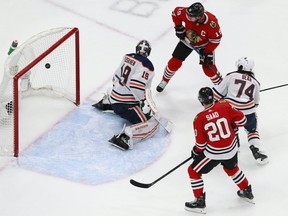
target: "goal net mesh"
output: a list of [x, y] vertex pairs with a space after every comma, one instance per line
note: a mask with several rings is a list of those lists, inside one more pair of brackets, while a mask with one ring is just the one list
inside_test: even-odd
[[21, 99], [28, 96], [34, 95], [38, 95], [63, 97], [78, 105], [80, 100], [79, 95], [79, 32], [77, 28], [68, 28], [58, 28], [47, 30], [32, 37], [15, 49], [6, 59], [4, 67], [4, 75], [0, 87], [0, 111], [1, 116], [0, 123], [0, 155], [11, 155], [18, 156], [19, 146], [19, 139], [21, 141], [21, 137], [19, 137], [19, 114], [21, 111]]

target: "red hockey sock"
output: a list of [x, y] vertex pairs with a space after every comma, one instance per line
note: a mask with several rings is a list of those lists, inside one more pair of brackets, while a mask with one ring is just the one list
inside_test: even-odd
[[174, 75], [177, 70], [182, 66], [182, 62], [184, 61], [180, 60], [179, 60], [173, 57], [168, 61], [168, 63], [165, 69], [164, 74], [162, 78], [164, 81], [169, 82], [170, 80]]
[[225, 172], [226, 172], [228, 176], [230, 176], [236, 185], [242, 190], [246, 189], [249, 184], [247, 179], [244, 173], [240, 170], [238, 166], [234, 167], [236, 168], [231, 169], [231, 170], [224, 167], [223, 168]]
[[194, 170], [193, 171], [192, 166], [189, 166], [188, 168], [188, 172], [190, 179], [191, 184], [193, 191], [194, 197], [197, 198], [201, 197], [203, 195], [204, 187], [204, 183], [202, 178], [202, 174], [198, 173]]
[[205, 74], [205, 75], [209, 77], [213, 83], [213, 84], [218, 85], [221, 83], [222, 79], [222, 77], [220, 73], [217, 69], [216, 65], [210, 65], [207, 67], [202, 67]]

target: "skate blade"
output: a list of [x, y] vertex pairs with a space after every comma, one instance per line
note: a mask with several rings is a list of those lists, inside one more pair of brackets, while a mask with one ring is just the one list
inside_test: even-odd
[[184, 209], [187, 211], [196, 213], [201, 214], [206, 214], [206, 212], [205, 208], [189, 208], [185, 207]]
[[110, 140], [107, 141], [111, 143], [111, 146], [112, 144], [115, 148], [116, 147], [124, 151], [128, 150], [123, 147], [118, 145], [116, 141], [116, 140], [118, 136], [114, 135]]
[[249, 203], [254, 204], [255, 204], [254, 199], [250, 200], [252, 199], [244, 198], [240, 197], [240, 199]]
[[117, 145], [118, 144], [111, 143], [112, 146], [113, 144], [113, 146], [118, 148], [119, 149], [123, 151], [125, 151], [127, 150], [123, 148]]
[[264, 165], [269, 163], [269, 162], [268, 158], [267, 158], [263, 160], [261, 160], [260, 158], [256, 160], [259, 165]]

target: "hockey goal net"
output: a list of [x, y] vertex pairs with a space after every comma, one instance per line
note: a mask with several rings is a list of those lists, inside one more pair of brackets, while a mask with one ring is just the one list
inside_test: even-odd
[[0, 155], [11, 156], [17, 157], [19, 153], [19, 140], [21, 141], [19, 134], [19, 123], [20, 103], [22, 98], [33, 95], [40, 95], [65, 98], [71, 101], [77, 105], [80, 103], [79, 58], [79, 30], [76, 28], [70, 28], [64, 27], [47, 30], [32, 37], [15, 49], [15, 51], [8, 56], [5, 62], [3, 79], [0, 88], [0, 112], [1, 116], [0, 121]]

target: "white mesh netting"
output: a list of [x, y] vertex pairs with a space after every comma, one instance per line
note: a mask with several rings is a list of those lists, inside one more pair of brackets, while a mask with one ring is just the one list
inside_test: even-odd
[[[15, 51], [7, 57], [4, 67], [4, 76], [0, 86], [0, 138], [0, 155], [15, 155], [15, 146], [17, 152], [18, 144], [17, 138], [18, 136], [16, 128], [19, 126], [19, 122], [15, 121], [15, 112], [21, 113], [21, 107], [15, 105], [15, 100], [19, 101], [27, 96], [35, 95], [54, 96], [64, 97], [77, 104], [77, 91], [79, 91], [77, 84], [79, 64], [79, 56], [78, 32], [78, 28], [67, 28], [65, 27], [52, 29], [45, 31], [32, 37], [15, 49]], [[16, 80], [18, 90], [16, 93], [13, 80]]]

